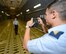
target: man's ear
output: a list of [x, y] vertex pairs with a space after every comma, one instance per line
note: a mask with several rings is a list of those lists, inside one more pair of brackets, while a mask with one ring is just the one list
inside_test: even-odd
[[57, 14], [55, 10], [53, 10], [51, 11], [52, 17], [52, 19], [55, 19]]

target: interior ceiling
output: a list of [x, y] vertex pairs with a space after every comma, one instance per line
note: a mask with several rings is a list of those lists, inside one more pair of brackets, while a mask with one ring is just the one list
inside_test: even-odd
[[[30, 12], [32, 12], [39, 9], [47, 8], [46, 7], [49, 3], [51, 3], [51, 1], [53, 1], [53, 0], [39, 0], [37, 1], [37, 0], [0, 0], [0, 10], [7, 12], [8, 14], [10, 14], [10, 15], [16, 15], [19, 14], [22, 11], [23, 13], [26, 13], [26, 11], [27, 9], [30, 9]], [[42, 6], [35, 9], [33, 8], [35, 5], [40, 3], [43, 5]], [[1, 5], [3, 6], [1, 7]], [[25, 3], [26, 3], [26, 4]], [[25, 5], [24, 5], [25, 4]], [[24, 6], [23, 5], [24, 5]], [[3, 8], [4, 7], [4, 8]]]
[[[23, 5], [28, 1], [26, 0], [0, 0], [0, 4], [5, 7], [6, 5], [6, 8], [5, 9], [11, 13], [11, 14], [15, 14], [15, 11], [18, 11], [21, 7], [22, 9]], [[9, 10], [10, 10], [11, 11], [9, 11]]]
[[0, 4], [8, 7], [14, 7], [12, 8], [22, 7], [27, 0], [0, 0]]
[[[47, 5], [53, 2], [55, 0], [28, 0], [26, 4], [23, 6], [22, 11], [27, 14], [30, 14], [38, 11], [43, 9], [44, 11], [46, 9]], [[34, 6], [38, 4], [41, 3], [41, 6], [37, 8], [34, 8]], [[27, 9], [31, 10], [28, 12], [26, 12]], [[44, 13], [44, 12], [43, 11], [43, 13]]]

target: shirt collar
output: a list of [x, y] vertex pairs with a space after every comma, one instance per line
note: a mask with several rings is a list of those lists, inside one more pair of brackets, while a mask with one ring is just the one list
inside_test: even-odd
[[61, 31], [66, 32], [66, 24], [61, 25], [57, 26], [56, 26], [52, 28], [51, 27], [48, 31], [49, 34], [51, 31]]

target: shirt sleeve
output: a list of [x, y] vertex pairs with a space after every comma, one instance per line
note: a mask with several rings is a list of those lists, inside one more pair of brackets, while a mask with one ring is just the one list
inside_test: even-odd
[[47, 35], [45, 35], [40, 38], [28, 41], [27, 46], [29, 52], [32, 53], [44, 53], [48, 52], [46, 53], [50, 52], [50, 53], [56, 50], [57, 48], [55, 47], [59, 46], [57, 44], [57, 40], [52, 37], [50, 37], [50, 36], [46, 34]]

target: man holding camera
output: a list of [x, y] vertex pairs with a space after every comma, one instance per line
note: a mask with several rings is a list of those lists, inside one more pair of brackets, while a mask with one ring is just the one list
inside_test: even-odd
[[[49, 33], [47, 33], [41, 37], [36, 39], [30, 40], [30, 30], [33, 25], [34, 25], [33, 20], [32, 18], [31, 20], [27, 22], [26, 29], [24, 37], [24, 41], [23, 44], [24, 48], [28, 50], [30, 53], [39, 54], [66, 54], [66, 41], [65, 43], [66, 39], [66, 0], [61, 0], [54, 2], [47, 7], [45, 16], [46, 20], [47, 23], [53, 27], [49, 29], [48, 32]], [[40, 18], [38, 19], [39, 23], [40, 24], [41, 24], [43, 28], [45, 26]]]

